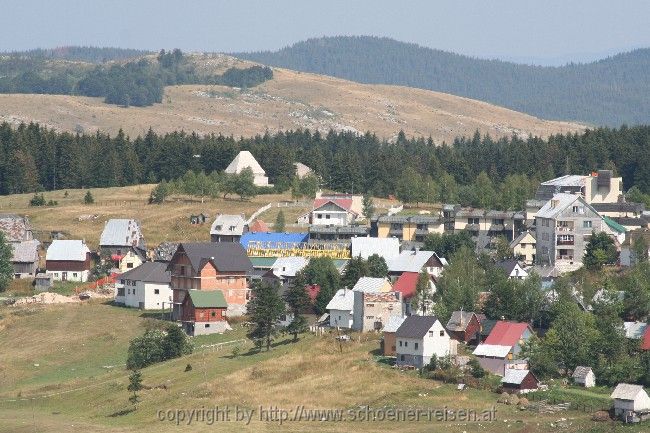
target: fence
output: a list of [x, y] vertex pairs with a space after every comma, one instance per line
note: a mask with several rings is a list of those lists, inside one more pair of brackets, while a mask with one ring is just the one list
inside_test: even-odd
[[226, 347], [227, 347], [234, 344], [239, 344], [247, 342], [249, 340], [243, 339], [238, 339], [240, 340], [235, 340], [218, 343], [212, 344], [203, 345], [199, 346], [201, 349], [212, 349], [212, 351], [219, 351]]

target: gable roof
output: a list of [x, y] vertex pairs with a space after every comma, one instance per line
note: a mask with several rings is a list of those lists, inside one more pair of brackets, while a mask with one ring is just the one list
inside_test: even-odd
[[406, 317], [399, 316], [395, 315], [391, 315], [383, 329], [383, 332], [396, 332], [397, 330], [402, 324], [405, 321]]
[[53, 240], [46, 253], [46, 261], [85, 261], [90, 250], [82, 240]]
[[400, 292], [402, 295], [403, 299], [408, 299], [412, 297], [415, 293], [418, 280], [419, 276], [419, 273], [413, 272], [403, 272], [396, 281], [393, 286], [393, 291]]
[[361, 257], [364, 259], [368, 259], [371, 255], [376, 254], [385, 259], [391, 258], [399, 256], [399, 240], [395, 238], [361, 237], [353, 237], [351, 240], [351, 247], [352, 257]]
[[577, 366], [574, 371], [572, 375], [573, 380], [574, 379], [585, 379], [589, 373], [594, 371], [590, 368], [592, 367], [584, 366]]
[[178, 247], [179, 243], [177, 242], [163, 242], [156, 247], [153, 252], [153, 260], [161, 262], [169, 262], [172, 258], [174, 254]]
[[524, 370], [508, 368], [505, 369], [503, 378], [501, 379], [501, 383], [510, 384], [520, 385], [527, 376], [532, 373], [528, 370]]
[[514, 347], [521, 338], [525, 330], [530, 328], [527, 323], [522, 323], [502, 321], [497, 321], [495, 325], [485, 341], [486, 344], [500, 345]]
[[586, 202], [581, 196], [573, 194], [563, 193], [554, 194], [551, 199], [547, 201], [537, 213], [536, 216], [542, 218], [554, 218], [575, 202], [578, 201], [586, 208], [599, 215], [597, 211]]
[[408, 316], [397, 330], [396, 335], [397, 337], [406, 338], [413, 338], [418, 339], [423, 338], [430, 329], [438, 320], [436, 316]]
[[10, 214], [0, 214], [0, 231], [5, 233], [6, 242], [18, 242], [32, 240], [32, 231], [30, 223], [27, 217]]
[[356, 215], [356, 212], [351, 210], [353, 200], [350, 198], [315, 198], [313, 205], [313, 210], [317, 210], [329, 203], [331, 203], [345, 211], [350, 212]]
[[144, 248], [144, 244], [139, 223], [133, 219], [109, 219], [106, 223], [100, 237], [99, 246], [126, 246]]
[[496, 263], [495, 266], [504, 270], [509, 277], [518, 265], [517, 261], [513, 259], [510, 260], [506, 260], [502, 261]]
[[473, 353], [476, 356], [490, 357], [501, 358], [505, 358], [512, 349], [512, 346], [502, 345], [488, 344], [482, 343], [477, 346]]
[[250, 151], [243, 150], [239, 152], [239, 153], [228, 166], [225, 170], [226, 173], [231, 174], [237, 174], [246, 168], [251, 168], [253, 174], [260, 175], [265, 175], [265, 171], [263, 169], [259, 164]]
[[642, 385], [631, 384], [623, 383], [619, 383], [611, 394], [610, 398], [614, 399], [629, 400], [635, 400], [637, 396], [641, 393], [645, 393]]
[[[472, 318], [477, 315], [473, 312], [463, 311], [454, 311], [451, 316], [446, 326], [446, 329], [452, 331], [465, 331]], [[478, 322], [478, 316], [477, 319]]]
[[304, 257], [280, 257], [272, 264], [271, 269], [275, 275], [289, 277], [293, 277], [309, 263], [309, 259]]
[[302, 243], [307, 242], [308, 237], [308, 233], [286, 233], [264, 232], [248, 232], [241, 235], [240, 242], [244, 248], [248, 248], [251, 242], [261, 242], [273, 246], [277, 245], [279, 243]]
[[139, 281], [163, 284], [169, 284], [171, 281], [171, 272], [167, 268], [167, 264], [159, 262], [143, 262], [141, 265], [122, 274], [119, 278], [126, 280]]
[[417, 250], [415, 251], [402, 251], [399, 256], [387, 260], [387, 264], [390, 272], [414, 272], [419, 273], [432, 256], [434, 253], [430, 251]]
[[535, 240], [536, 240], [535, 235], [529, 231], [525, 231], [521, 233], [509, 243], [510, 247], [513, 248], [517, 245], [522, 242], [522, 240], [528, 236], [530, 236]]
[[620, 234], [626, 232], [627, 230], [625, 227], [612, 219], [606, 216], [602, 217], [606, 224], [614, 231]]
[[246, 222], [242, 215], [218, 214], [211, 226], [210, 234], [223, 235], [242, 235], [244, 231], [244, 227]]
[[39, 258], [38, 253], [38, 248], [41, 243], [37, 240], [27, 240], [29, 241], [16, 242], [10, 243], [12, 250], [12, 257], [11, 261], [15, 263], [32, 263], [38, 261]]
[[269, 232], [271, 231], [269, 227], [263, 220], [259, 219], [255, 219], [249, 226], [248, 228], [249, 232]]
[[384, 278], [364, 277], [361, 277], [354, 286], [352, 290], [356, 292], [373, 293], [377, 293], [381, 292], [383, 287], [388, 283], [388, 280]]
[[210, 262], [221, 272], [247, 272], [252, 268], [252, 264], [246, 255], [246, 253], [241, 244], [233, 242], [205, 242], [201, 243], [181, 243], [176, 251], [175, 255], [183, 251], [187, 256], [194, 270], [198, 272], [206, 262]]
[[207, 291], [191, 289], [193, 290], [188, 290], [188, 294], [193, 306], [196, 308], [227, 308], [227, 303], [221, 290], [216, 290]]
[[345, 289], [339, 289], [332, 298], [329, 302], [326, 307], [327, 310], [331, 310], [352, 311], [354, 304], [354, 295], [353, 291]]

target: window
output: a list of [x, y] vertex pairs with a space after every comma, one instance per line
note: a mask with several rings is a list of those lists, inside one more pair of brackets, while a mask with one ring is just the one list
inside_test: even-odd
[[154, 294], [159, 295], [160, 293], [159, 289], [154, 289]]
[[133, 291], [133, 295], [137, 294], [136, 293], [136, 289], [134, 287]]
[[418, 348], [418, 343], [416, 343], [418, 342], [414, 343], [414, 349], [417, 350]]
[[370, 303], [368, 303], [367, 302], [366, 307], [374, 307], [374, 304]]
[[371, 320], [375, 317], [373, 316], [366, 316], [367, 321], [368, 320]]
[[408, 347], [408, 341], [405, 341], [404, 344], [405, 347]]
[[433, 331], [429, 331], [429, 337], [433, 337]]
[[132, 269], [134, 264], [132, 263], [127, 263], [127, 267], [128, 269]]
[[185, 275], [185, 266], [182, 266], [181, 264], [180, 269], [180, 275]]
[[121, 287], [119, 289], [118, 287], [117, 294], [119, 296], [124, 296], [124, 289], [125, 288]]
[[402, 362], [405, 360], [405, 356], [403, 355], [402, 356], [401, 354], [400, 359]]
[[477, 224], [478, 226], [479, 222], [479, 218], [468, 218], [468, 224]]
[[578, 213], [579, 209], [579, 206], [573, 206], [572, 208], [572, 212], [574, 213]]
[[330, 214], [326, 214], [325, 217], [326, 219], [330, 219], [331, 217], [331, 215]]
[[205, 328], [209, 328], [210, 326], [209, 322], [208, 324], [207, 322], [205, 325]]
[[400, 339], [399, 344], [399, 346], [402, 347], [403, 345], [403, 343]]
[[445, 331], [443, 330], [441, 330], [439, 335], [442, 337], [445, 335]]
[[79, 275], [77, 273], [73, 273], [73, 277], [77, 278], [76, 277]]
[[317, 214], [317, 219], [322, 219], [322, 216], [324, 215], [320, 214]]
[[212, 317], [216, 317], [216, 312], [214, 311], [212, 311], [211, 314]]
[[587, 220], [583, 221], [583, 228], [592, 228], [592, 221], [590, 220]]

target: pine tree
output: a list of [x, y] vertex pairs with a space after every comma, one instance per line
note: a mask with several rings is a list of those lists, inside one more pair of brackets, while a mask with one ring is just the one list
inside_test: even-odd
[[285, 292], [284, 299], [288, 306], [293, 318], [292, 322], [286, 327], [286, 332], [294, 335], [294, 341], [298, 341], [298, 334], [305, 332], [307, 329], [307, 320], [302, 314], [310, 308], [311, 304], [309, 296], [306, 290], [306, 280], [302, 273], [298, 273], [293, 281], [289, 290]]
[[0, 231], [0, 292], [5, 291], [8, 287], [12, 279], [13, 275], [13, 266], [11, 261], [13, 254], [11, 245], [7, 241], [4, 232]]
[[369, 256], [367, 261], [368, 269], [368, 276], [376, 278], [385, 278], [388, 274], [388, 267], [385, 259], [377, 254], [372, 254], [374, 255]]
[[93, 204], [94, 202], [94, 198], [90, 190], [88, 190], [84, 197], [84, 204]]
[[281, 297], [278, 295], [278, 288], [266, 283], [255, 282], [252, 286], [252, 298], [247, 307], [248, 315], [253, 327], [247, 335], [249, 339], [253, 341], [260, 347], [265, 344], [268, 351], [277, 332], [277, 322], [285, 311], [285, 305]]
[[283, 233], [285, 230], [285, 218], [284, 211], [280, 210], [277, 215], [274, 226], [274, 231], [278, 233]]
[[347, 264], [341, 280], [342, 285], [348, 289], [352, 289], [360, 278], [368, 275], [369, 273], [368, 263], [361, 257], [354, 257], [349, 260]]
[[129, 398], [129, 402], [133, 404], [137, 409], [137, 404], [139, 400], [138, 391], [142, 390], [142, 376], [140, 370], [133, 370], [129, 377], [129, 384], [127, 390], [134, 393]]

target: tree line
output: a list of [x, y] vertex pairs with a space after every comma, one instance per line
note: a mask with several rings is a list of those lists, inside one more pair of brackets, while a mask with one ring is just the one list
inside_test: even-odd
[[369, 133], [364, 135], [331, 131], [326, 134], [300, 130], [242, 138], [212, 134], [203, 136], [179, 131], [159, 135], [150, 129], [144, 136], [130, 138], [120, 131], [114, 137], [104, 133], [80, 134], [53, 131], [37, 124], [22, 124], [16, 127], [4, 122], [0, 127], [0, 194], [27, 193], [42, 190], [107, 187], [176, 180], [190, 171], [209, 173], [223, 171], [241, 150], [250, 150], [266, 172], [277, 191], [288, 191], [292, 186], [295, 171], [293, 162], [302, 162], [311, 168], [323, 186], [342, 192], [367, 193], [385, 197], [393, 194], [405, 202], [445, 202], [485, 208], [522, 210], [527, 199], [532, 197], [539, 182], [564, 174], [587, 174], [596, 169], [611, 169], [623, 178], [624, 189], [632, 189], [635, 200], [648, 201], [650, 191], [650, 126], [600, 128], [579, 134], [554, 135], [546, 139], [513, 137], [496, 140], [488, 135], [458, 138], [453, 142], [436, 145], [431, 138], [407, 138], [402, 131], [392, 143]]
[[201, 73], [197, 70], [193, 62], [178, 49], [167, 52], [162, 49], [155, 59], [143, 58], [121, 63], [91, 65], [87, 64], [66, 63], [53, 67], [47, 57], [35, 55], [0, 57], [0, 93], [23, 93], [80, 95], [94, 97], [103, 97], [106, 103], [124, 106], [146, 106], [162, 102], [164, 86], [182, 84], [208, 84], [247, 88], [255, 86], [273, 78], [273, 72], [269, 67], [255, 66], [242, 69], [229, 68], [222, 75]]

